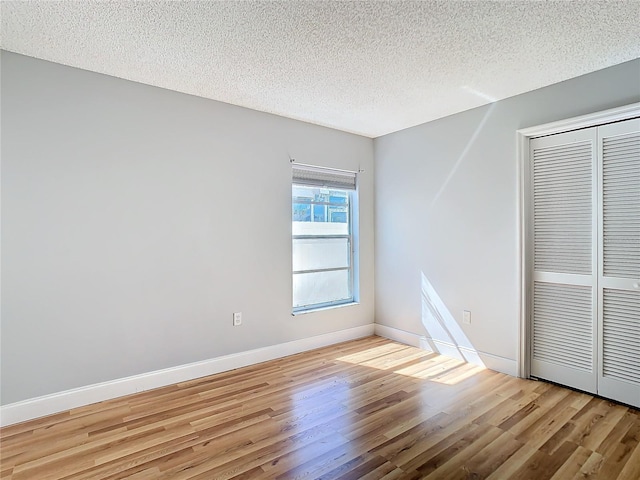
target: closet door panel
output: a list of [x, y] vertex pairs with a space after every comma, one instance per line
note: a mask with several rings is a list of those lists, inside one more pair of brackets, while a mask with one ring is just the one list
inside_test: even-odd
[[596, 393], [596, 268], [595, 202], [596, 152], [596, 129], [586, 129], [530, 140], [531, 172], [531, 226], [533, 251], [532, 266], [533, 274], [531, 352], [531, 372], [534, 376]]
[[534, 313], [532, 349], [535, 368], [535, 376], [584, 390], [594, 391], [593, 378], [593, 340], [594, 336], [593, 317], [593, 290], [591, 286], [570, 285], [559, 283], [534, 282]]
[[598, 371], [598, 394], [640, 407], [640, 118], [598, 127], [598, 144], [600, 175], [599, 228], [602, 233], [599, 249], [598, 311], [600, 339], [598, 347], [599, 358]]

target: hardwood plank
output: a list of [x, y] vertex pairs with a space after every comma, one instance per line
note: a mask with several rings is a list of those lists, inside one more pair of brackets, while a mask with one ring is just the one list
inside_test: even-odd
[[637, 480], [640, 476], [640, 411], [544, 382], [517, 379], [378, 337], [370, 337], [91, 405], [0, 429], [0, 480], [72, 480], [257, 478], [264, 479], [485, 479], [576, 479]]
[[516, 479], [515, 472], [519, 470], [538, 450], [525, 444], [524, 443], [517, 451], [494, 470], [486, 479], [491, 480]]
[[[598, 477], [598, 473], [600, 472], [605, 459], [602, 455], [596, 452], [592, 452], [592, 453], [587, 460], [582, 466], [576, 475], [574, 475], [573, 479], [594, 479]], [[616, 479], [616, 475], [608, 478]]]
[[515, 471], [513, 478], [525, 480], [545, 480], [550, 478], [562, 467], [575, 451], [579, 447], [569, 442], [564, 442], [562, 446], [555, 451], [552, 456], [540, 450], [536, 450], [519, 469]]
[[636, 446], [632, 453], [628, 458], [621, 471], [619, 476], [619, 480], [636, 480], [640, 479], [640, 444], [636, 444]]
[[317, 477], [317, 480], [328, 480], [332, 479], [353, 480], [378, 479], [383, 477], [395, 469], [395, 467], [382, 457], [369, 455], [359, 456], [321, 476]]
[[[477, 432], [471, 433], [466, 435], [462, 438], [425, 464], [415, 469], [422, 474], [430, 473], [424, 477], [427, 479], [444, 479], [458, 476], [467, 469], [466, 462], [475, 456], [489, 444], [496, 440], [503, 432], [496, 427], [485, 425]], [[439, 465], [435, 469], [433, 465]]]
[[517, 440], [508, 432], [503, 432], [501, 435], [463, 463], [459, 468], [461, 476], [465, 478], [486, 478], [515, 453], [523, 444]]
[[633, 453], [637, 449], [640, 442], [640, 418], [638, 418], [619, 443], [615, 444], [610, 450], [604, 453], [604, 460], [601, 471], [603, 472], [602, 478], [615, 478], [620, 475], [625, 466], [629, 463]]
[[551, 480], [563, 480], [573, 478], [580, 470], [590, 456], [592, 452], [584, 447], [578, 446], [576, 449], [561, 467], [555, 472], [551, 478]]

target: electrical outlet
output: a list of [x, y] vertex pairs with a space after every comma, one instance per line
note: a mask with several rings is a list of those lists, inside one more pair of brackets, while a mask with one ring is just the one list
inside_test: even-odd
[[463, 323], [469, 325], [471, 324], [471, 312], [466, 310], [464, 310], [463, 313]]
[[242, 323], [242, 313], [240, 312], [237, 312], [233, 313], [233, 325], [236, 326], [240, 326]]

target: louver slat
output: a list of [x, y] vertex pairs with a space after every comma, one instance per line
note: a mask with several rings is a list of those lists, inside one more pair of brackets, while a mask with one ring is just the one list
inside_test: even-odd
[[640, 385], [640, 315], [640, 292], [604, 289], [603, 296], [603, 373], [605, 377], [611, 377], [635, 384]]
[[533, 154], [534, 259], [534, 269], [538, 271], [578, 274], [592, 274], [592, 146], [588, 140], [569, 144], [534, 149]]
[[[593, 370], [592, 360], [593, 356], [592, 297], [592, 287], [555, 284], [542, 282], [534, 282], [533, 330], [533, 358], [539, 360], [589, 372]], [[571, 308], [566, 307], [571, 304]]]
[[640, 132], [634, 132], [629, 134], [603, 138], [602, 174], [603, 178], [603, 247], [603, 274], [609, 277], [640, 278]]

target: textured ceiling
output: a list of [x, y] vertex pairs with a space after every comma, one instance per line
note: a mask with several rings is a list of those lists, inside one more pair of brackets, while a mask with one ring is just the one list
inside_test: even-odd
[[55, 62], [374, 137], [425, 122], [640, 57], [640, 1], [499, 1], [413, 1], [306, 2], [90, 1], [2, 1], [2, 24], [0, 44], [3, 49]]

